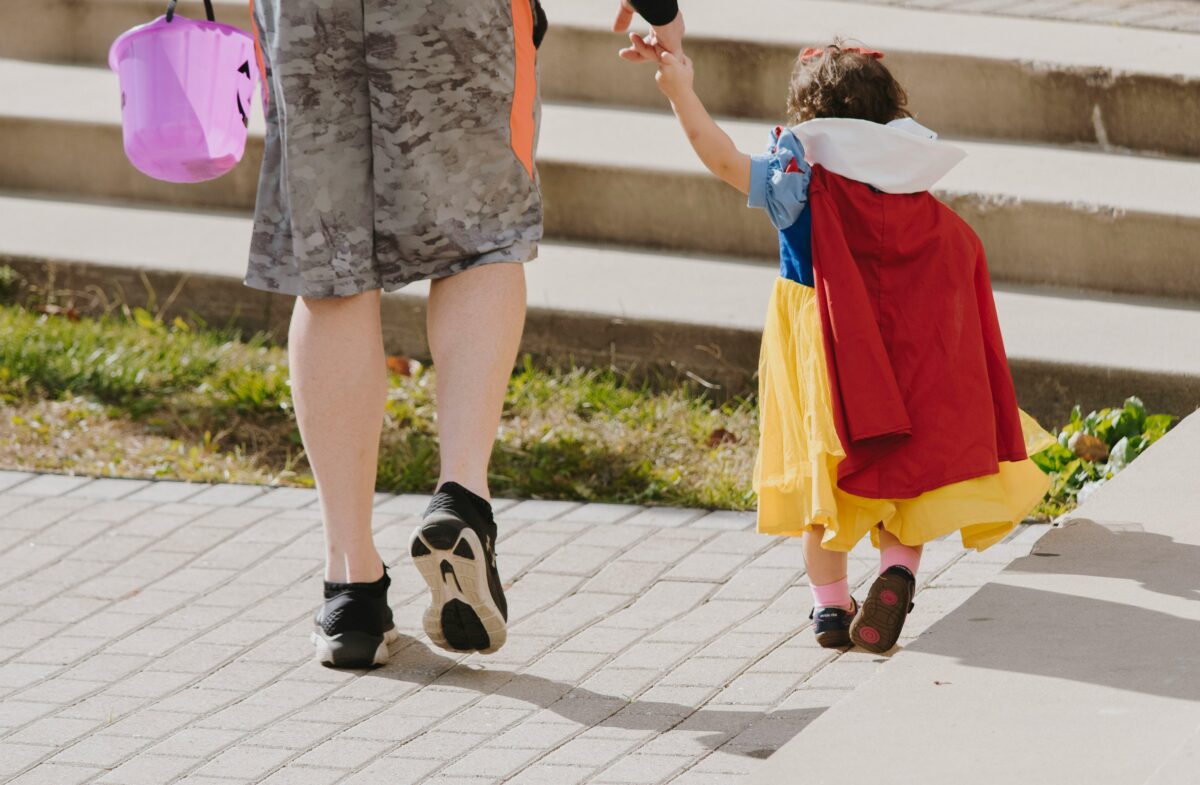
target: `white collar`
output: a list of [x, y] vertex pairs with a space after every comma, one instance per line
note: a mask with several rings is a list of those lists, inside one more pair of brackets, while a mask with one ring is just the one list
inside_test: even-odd
[[837, 118], [820, 118], [801, 123], [789, 129], [804, 145], [807, 163], [817, 164], [838, 175], [869, 184], [886, 193], [915, 193], [927, 191], [967, 155], [962, 148], [937, 140], [937, 134], [910, 118], [903, 118], [884, 125], [864, 120]]

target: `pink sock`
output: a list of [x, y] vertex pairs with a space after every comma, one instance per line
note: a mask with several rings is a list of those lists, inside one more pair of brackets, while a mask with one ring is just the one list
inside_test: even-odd
[[847, 577], [829, 584], [811, 586], [814, 604], [817, 608], [828, 607], [838, 607], [848, 610], [852, 607], [853, 602], [851, 598]]
[[915, 578], [917, 574], [922, 553], [919, 549], [903, 545], [893, 545], [882, 550], [880, 556], [880, 574], [893, 566], [902, 566], [909, 570]]

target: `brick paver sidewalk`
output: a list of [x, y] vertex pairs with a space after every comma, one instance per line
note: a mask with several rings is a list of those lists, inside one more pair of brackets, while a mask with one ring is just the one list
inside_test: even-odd
[[858, 0], [864, 2], [943, 11], [1052, 19], [1191, 32], [1200, 32], [1200, 0]]
[[[837, 656], [816, 647], [808, 633], [809, 596], [796, 543], [755, 535], [751, 515], [538, 501], [501, 503], [500, 569], [511, 586], [512, 625], [508, 645], [494, 657], [453, 656], [429, 647], [419, 629], [426, 588], [403, 554], [425, 497], [379, 497], [376, 526], [385, 556], [393, 560], [393, 604], [403, 637], [388, 666], [371, 672], [338, 672], [312, 663], [308, 635], [319, 592], [323, 543], [312, 491], [0, 473], [0, 783], [51, 783], [323, 785], [329, 783], [484, 785], [488, 783], [732, 783], [885, 662], [855, 651]], [[1041, 534], [1035, 526], [983, 555], [964, 558], [951, 542], [933, 543], [924, 561], [927, 582], [907, 631], [916, 634], [958, 604]], [[875, 566], [872, 552], [852, 558], [852, 580], [864, 581]]]

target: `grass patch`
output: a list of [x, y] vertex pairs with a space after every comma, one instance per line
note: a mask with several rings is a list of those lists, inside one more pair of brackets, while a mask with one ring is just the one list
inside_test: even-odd
[[[194, 328], [181, 320], [165, 325], [143, 310], [91, 319], [39, 313], [15, 307], [0, 307], [0, 396], [10, 409], [0, 427], [0, 466], [122, 476], [312, 485], [292, 414], [285, 352], [256, 337], [241, 341], [235, 334]], [[685, 388], [660, 391], [632, 384], [616, 373], [596, 370], [544, 371], [528, 364], [512, 378], [492, 462], [491, 485], [496, 494], [524, 497], [741, 509], [754, 507], [749, 482], [757, 436], [754, 406], [743, 401], [718, 406]], [[437, 479], [439, 461], [433, 393], [435, 373], [414, 363], [394, 362], [391, 376], [379, 470], [378, 489], [391, 492], [428, 492]]]
[[9, 407], [0, 423], [0, 467], [36, 471], [70, 472], [84, 475], [179, 479], [200, 482], [237, 482], [261, 484], [295, 484], [296, 477], [285, 467], [272, 467], [238, 447], [228, 449], [204, 440], [182, 439], [155, 433], [138, 423], [88, 399], [76, 397], [59, 400], [44, 400], [25, 402]]

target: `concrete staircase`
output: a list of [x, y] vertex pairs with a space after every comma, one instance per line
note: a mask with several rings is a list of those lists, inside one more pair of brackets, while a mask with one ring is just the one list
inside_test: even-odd
[[[690, 0], [686, 8], [701, 92], [743, 149], [758, 150], [779, 114], [791, 61], [799, 47], [846, 32], [887, 51], [920, 120], [961, 143], [972, 155], [937, 191], [972, 223], [987, 244], [1007, 343], [1023, 404], [1043, 418], [1058, 420], [1075, 401], [1094, 407], [1139, 392], [1153, 408], [1186, 414], [1200, 404], [1200, 119], [1200, 38], [1184, 34], [948, 14], [805, 0], [757, 0], [731, 13], [726, 0]], [[591, 0], [551, 0], [552, 29], [542, 54], [544, 117], [539, 166], [546, 198], [548, 243], [530, 271], [532, 316], [525, 349], [550, 358], [674, 370], [739, 393], [756, 367], [757, 336], [773, 271], [776, 240], [763, 216], [742, 207], [740, 196], [706, 175], [676, 130], [646, 68], [639, 70], [613, 57], [620, 40], [606, 30], [609, 8]], [[51, 262], [59, 286], [100, 285], [137, 300], [149, 285], [170, 292], [183, 274], [190, 275], [178, 303], [216, 321], [235, 318], [249, 328], [279, 329], [286, 320], [288, 301], [240, 287], [261, 147], [262, 118], [255, 118], [246, 162], [225, 179], [197, 186], [171, 186], [142, 177], [123, 158], [115, 77], [102, 67], [109, 43], [121, 31], [160, 14], [162, 3], [139, 0], [4, 0], [0, 19], [0, 257], [36, 276]], [[421, 286], [389, 299], [389, 349], [424, 355]], [[219, 20], [248, 25], [244, 3], [216, 0]]]

